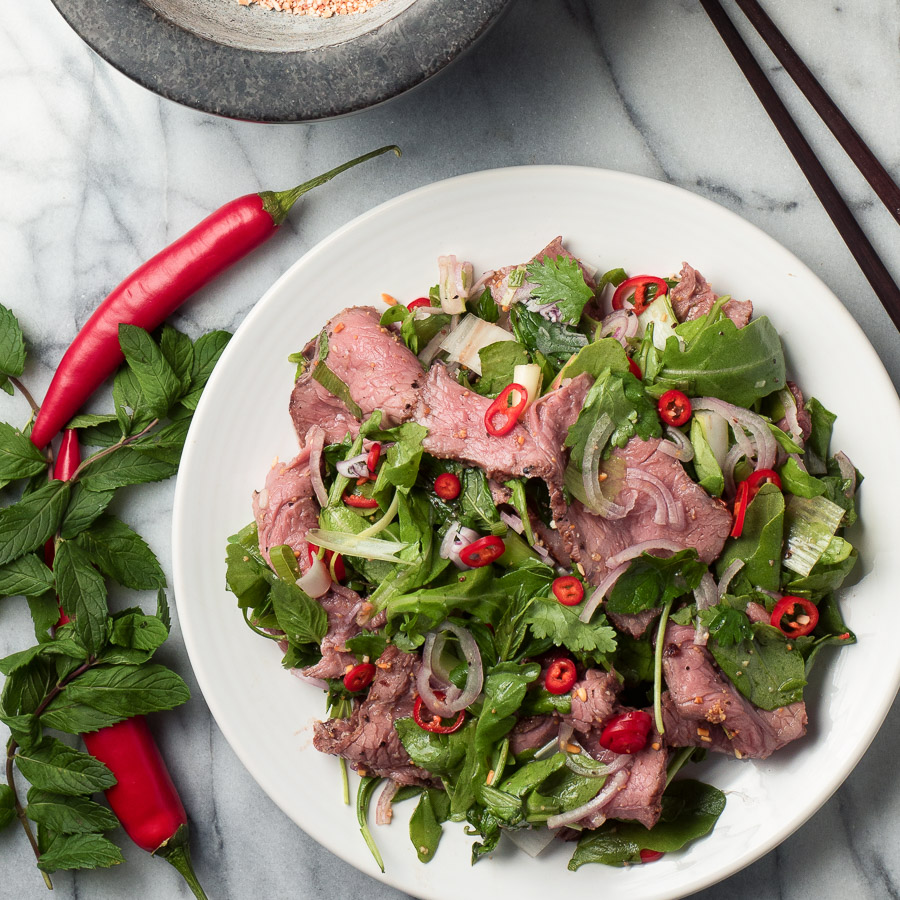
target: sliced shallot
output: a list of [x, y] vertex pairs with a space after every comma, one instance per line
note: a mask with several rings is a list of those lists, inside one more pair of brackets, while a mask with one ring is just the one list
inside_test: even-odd
[[[767, 423], [759, 415], [742, 408], [713, 397], [702, 397], [691, 400], [693, 410], [708, 410], [719, 414], [728, 421], [737, 443], [743, 447], [748, 456], [748, 461], [755, 455], [755, 469], [773, 468], [777, 453], [777, 443]], [[745, 430], [750, 432], [752, 439], [748, 440]]]
[[589, 622], [595, 610], [605, 597], [612, 589], [618, 580], [627, 570], [630, 564], [630, 560], [622, 563], [610, 571], [592, 593], [579, 617], [582, 622]]
[[328, 567], [322, 558], [313, 553], [311, 565], [296, 581], [297, 586], [313, 599], [318, 599], [328, 592], [332, 585], [332, 578]]
[[589, 802], [572, 810], [550, 817], [547, 821], [547, 828], [556, 828], [574, 823], [591, 816], [602, 809], [628, 780], [629, 772], [625, 770], [621, 770], [610, 778], [598, 794]]
[[457, 568], [462, 570], [471, 568], [460, 559], [460, 551], [480, 537], [479, 533], [473, 529], [465, 527], [457, 522], [452, 522], [449, 527], [444, 537], [439, 552], [441, 558], [451, 560]]
[[656, 511], [654, 515], [654, 523], [658, 525], [668, 525], [677, 530], [683, 530], [685, 523], [684, 506], [676, 499], [666, 484], [656, 476], [637, 468], [629, 468], [626, 473], [625, 482], [635, 489], [650, 494], [656, 505]]
[[605, 518], [614, 519], [623, 518], [628, 512], [627, 508], [607, 499], [600, 489], [599, 474], [599, 464], [603, 449], [615, 426], [608, 414], [603, 413], [598, 418], [591, 430], [586, 443], [582, 465], [582, 479], [588, 506], [591, 511]]
[[[432, 713], [445, 717], [449, 717], [468, 707], [479, 695], [483, 685], [483, 665], [476, 641], [469, 631], [447, 620], [427, 635], [423, 651], [423, 663], [417, 677], [417, 687], [424, 704]], [[437, 674], [435, 668], [435, 647], [438, 636], [445, 631], [451, 631], [457, 638], [468, 665], [466, 683], [461, 691], [448, 682], [438, 688], [444, 695], [444, 700], [438, 697], [431, 685], [432, 679]]]
[[375, 825], [390, 825], [392, 818], [392, 801], [399, 789], [399, 784], [392, 779], [388, 780], [379, 797], [376, 808], [375, 821]]
[[677, 428], [667, 425], [665, 429], [666, 433], [671, 439], [671, 441], [661, 440], [659, 444], [659, 450], [663, 453], [685, 463], [694, 459], [694, 451], [693, 446], [687, 436]]
[[727, 592], [733, 578], [744, 565], [744, 561], [740, 559], [735, 559], [724, 571], [719, 582], [717, 593], [717, 599], [721, 599]]
[[615, 310], [603, 319], [600, 329], [600, 337], [610, 336], [617, 340], [623, 347], [627, 347], [627, 339], [636, 336], [638, 332], [638, 318], [631, 310]]
[[670, 551], [674, 553], [684, 550], [684, 546], [665, 539], [653, 539], [637, 543], [613, 556], [607, 558], [606, 563], [607, 567], [616, 567], [639, 556], [643, 553], [658, 550]]

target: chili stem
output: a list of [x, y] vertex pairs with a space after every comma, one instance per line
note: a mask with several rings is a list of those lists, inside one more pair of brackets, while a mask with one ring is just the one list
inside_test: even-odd
[[159, 419], [155, 418], [143, 429], [137, 434], [121, 438], [117, 443], [94, 454], [79, 464], [77, 468], [68, 481], [76, 481], [84, 469], [100, 459], [121, 448], [139, 439], [145, 435], [154, 427], [159, 423]]
[[673, 602], [671, 598], [664, 606], [660, 618], [655, 651], [654, 668], [654, 712], [656, 728], [660, 735], [664, 734], [664, 728], [661, 707], [662, 673], [662, 658], [666, 625]]
[[279, 191], [265, 191], [260, 193], [264, 210], [269, 213], [276, 225], [282, 225], [293, 205], [302, 195], [319, 186], [329, 181], [339, 174], [363, 162], [392, 150], [399, 157], [401, 153], [400, 148], [395, 145], [387, 145], [351, 160], [327, 172], [290, 189]]

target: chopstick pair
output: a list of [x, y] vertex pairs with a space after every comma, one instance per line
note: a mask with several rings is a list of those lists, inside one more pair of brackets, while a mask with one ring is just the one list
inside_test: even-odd
[[[718, 0], [700, 0], [701, 5], [714, 25], [806, 177], [896, 327], [900, 330], [900, 290], [778, 95]], [[818, 82], [756, 0], [736, 0], [738, 6], [770, 48], [893, 216], [900, 224], [900, 189]]]

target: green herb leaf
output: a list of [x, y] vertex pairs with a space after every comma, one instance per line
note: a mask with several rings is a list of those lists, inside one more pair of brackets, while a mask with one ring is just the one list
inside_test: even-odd
[[836, 415], [827, 410], [816, 398], [812, 397], [805, 404], [806, 410], [810, 413], [811, 421], [811, 432], [808, 442], [809, 448], [823, 461], [829, 458], [829, 450], [833, 427]]
[[514, 366], [528, 363], [529, 359], [526, 349], [516, 341], [500, 341], [479, 349], [482, 375], [476, 386], [476, 390], [482, 395], [494, 397], [513, 381]]
[[177, 466], [165, 461], [153, 458], [130, 446], [123, 446], [87, 466], [80, 478], [82, 484], [90, 491], [106, 491], [133, 484], [156, 482], [170, 478], [177, 470]]
[[170, 423], [161, 428], [156, 429], [142, 438], [133, 442], [130, 447], [151, 458], [165, 462], [177, 467], [179, 462], [190, 424], [190, 418], [186, 417]]
[[185, 392], [190, 388], [194, 357], [194, 351], [193, 344], [189, 336], [180, 332], [167, 323], [163, 327], [160, 339], [160, 350], [180, 383], [181, 393]]
[[320, 359], [313, 367], [311, 376], [327, 390], [343, 402], [352, 415], [359, 419], [363, 416], [362, 410], [353, 399], [345, 382], [341, 379]]
[[290, 643], [300, 645], [307, 643], [319, 643], [327, 631], [327, 617], [324, 609], [297, 586], [277, 580], [271, 587], [271, 597], [276, 616], [280, 627], [285, 633]]
[[106, 509], [114, 497], [115, 490], [92, 491], [79, 482], [73, 486], [70, 500], [60, 527], [60, 537], [65, 540], [69, 540], [75, 537], [91, 525]]
[[0, 304], [0, 374], [17, 377], [23, 373], [25, 362], [25, 347], [23, 335], [17, 319], [13, 312], [4, 306]]
[[155, 616], [148, 616], [141, 613], [128, 613], [113, 620], [110, 636], [110, 642], [120, 647], [141, 650], [155, 650], [165, 641], [168, 635], [168, 631], [164, 623]]
[[422, 793], [419, 802], [410, 819], [409, 832], [412, 843], [415, 848], [419, 861], [423, 863], [430, 862], [436, 851], [442, 835], [441, 822], [446, 819], [446, 814], [443, 819], [435, 810], [436, 803], [445, 804], [447, 795], [443, 791], [427, 790]]
[[138, 590], [149, 590], [165, 587], [165, 576], [155, 555], [143, 539], [125, 523], [111, 515], [106, 515], [99, 519], [87, 530], [80, 533], [75, 541], [100, 570], [123, 586]]
[[119, 326], [119, 343], [128, 364], [137, 379], [142, 394], [146, 402], [148, 415], [152, 418], [162, 417], [166, 414], [181, 392], [181, 383], [160, 348], [145, 330], [122, 322]]
[[169, 606], [165, 590], [161, 587], [157, 593], [157, 603], [156, 616], [162, 623], [168, 633], [171, 628], [171, 619]]
[[28, 596], [36, 596], [52, 589], [54, 584], [52, 572], [35, 554], [26, 554], [0, 567], [0, 595], [5, 596], [23, 595]]
[[667, 558], [656, 557], [645, 553], [633, 561], [626, 572], [618, 580], [607, 601], [607, 611], [621, 615], [638, 613], [656, 608], [694, 590], [707, 570], [707, 566], [698, 560], [696, 550], [687, 549], [678, 552]]
[[583, 605], [572, 607], [565, 606], [553, 599], [539, 596], [530, 607], [526, 620], [537, 638], [549, 638], [555, 646], [563, 646], [575, 653], [584, 654], [595, 662], [600, 663], [616, 650], [616, 632], [607, 622], [606, 618], [603, 614], [596, 615], [590, 623], [584, 624], [579, 618]]
[[29, 753], [20, 750], [15, 757], [18, 768], [35, 788], [68, 796], [82, 796], [105, 790], [116, 784], [116, 779], [103, 763], [86, 753], [74, 749], [53, 738], [46, 738], [40, 745]]
[[195, 342], [193, 350], [193, 363], [191, 373], [190, 392], [180, 400], [185, 407], [192, 410], [196, 408], [203, 390], [218, 360], [231, 338], [231, 333], [224, 331], [214, 331], [203, 335]]
[[412, 718], [400, 718], [393, 724], [405, 749], [415, 764], [438, 776], [451, 776], [462, 764], [470, 738], [471, 725], [451, 734], [434, 734], [419, 727]]
[[62, 541], [58, 547], [54, 561], [54, 570], [60, 602], [67, 615], [73, 620], [76, 632], [90, 654], [98, 653], [107, 639], [107, 591], [105, 581], [92, 565], [90, 557], [77, 545], [69, 541]]
[[38, 861], [38, 866], [42, 871], [51, 872], [61, 869], [74, 869], [108, 867], [125, 862], [119, 847], [98, 833], [84, 834], [60, 835], [53, 838], [46, 851], [42, 853]]
[[11, 788], [5, 784], [0, 784], [0, 831], [11, 823], [16, 819], [15, 804], [15, 796]]
[[711, 636], [724, 648], [753, 638], [753, 633], [750, 621], [745, 613], [738, 609], [733, 608], [726, 603], [721, 603], [700, 612], [700, 620], [708, 629]]
[[55, 675], [51, 662], [33, 655], [20, 665], [12, 665], [2, 690], [2, 714], [12, 716], [33, 713], [42, 702], [55, 683]]
[[[80, 703], [110, 715], [129, 717], [170, 709], [187, 701], [191, 694], [180, 676], [163, 666], [152, 663], [136, 667], [129, 666], [101, 667], [90, 669], [67, 686], [60, 696], [71, 702]], [[48, 709], [54, 709], [55, 700]]]
[[93, 801], [80, 797], [69, 797], [32, 787], [28, 792], [26, 814], [31, 820], [61, 834], [84, 834], [111, 830], [119, 826], [118, 818], [107, 808]]
[[825, 482], [803, 470], [794, 458], [789, 458], [779, 471], [783, 489], [795, 495], [806, 498], [810, 498], [826, 494], [827, 488]]
[[[740, 329], [726, 317], [703, 329], [683, 352], [676, 341], [668, 341], [662, 359], [662, 367], [656, 379], [661, 389], [678, 388], [693, 396], [713, 396], [740, 406], [749, 407], [758, 399], [785, 387], [785, 362], [780, 338], [767, 317], [761, 316]], [[679, 334], [684, 326], [678, 326]]]
[[494, 300], [490, 288], [485, 288], [474, 303], [469, 303], [469, 310], [477, 316], [490, 323], [496, 323], [500, 315], [500, 310], [498, 305]]
[[0, 510], [0, 566], [42, 546], [57, 530], [68, 502], [70, 487], [67, 482], [51, 481], [24, 497], [16, 503]]
[[579, 843], [568, 866], [572, 872], [588, 862], [617, 866], [640, 862], [640, 850], [647, 849], [662, 852], [674, 852], [689, 842], [709, 833], [725, 808], [726, 799], [724, 794], [714, 787], [692, 780], [678, 780], [669, 786], [662, 798], [662, 813], [659, 822], [649, 831], [639, 823], [615, 821], [607, 823], [596, 830], [585, 832]]
[[593, 291], [586, 283], [580, 266], [574, 258], [565, 256], [547, 257], [542, 261], [534, 260], [526, 268], [528, 280], [532, 287], [532, 295], [539, 299], [542, 305], [555, 304], [560, 311], [563, 321], [577, 326], [585, 305], [594, 297]]
[[0, 422], [0, 487], [18, 478], [26, 478], [43, 471], [47, 468], [47, 460], [43, 455], [21, 431], [4, 422]]

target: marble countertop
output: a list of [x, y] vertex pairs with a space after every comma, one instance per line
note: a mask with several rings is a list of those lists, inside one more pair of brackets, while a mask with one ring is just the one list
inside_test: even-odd
[[[413, 93], [349, 118], [311, 125], [273, 126], [227, 121], [178, 106], [141, 89], [97, 58], [62, 21], [48, 0], [0, 4], [0, 301], [18, 311], [32, 348], [27, 380], [40, 395], [63, 351], [92, 308], [121, 277], [223, 202], [246, 192], [295, 183], [356, 153], [394, 141], [405, 149], [401, 164], [373, 168], [365, 181], [346, 178], [305, 200], [286, 233], [197, 296], [174, 320], [193, 335], [212, 328], [234, 329], [268, 286], [302, 253], [345, 222], [386, 199], [437, 179], [491, 167], [537, 163], [562, 163], [612, 168], [665, 180], [715, 200], [764, 229], [816, 271], [858, 319], [898, 388], [900, 384], [900, 337], [706, 18], [694, 0], [520, 0], [475, 50]], [[197, 689], [188, 705], [151, 722], [192, 817], [195, 867], [211, 898], [268, 896], [401, 898], [402, 894], [359, 873], [321, 848], [282, 814], [249, 776], [222, 737]], [[848, 781], [802, 829], [757, 863], [697, 897], [778, 897], [786, 900], [853, 895], [861, 900], [899, 896], [900, 793], [891, 746], [900, 736], [900, 709], [896, 704], [870, 749]], [[900, 178], [900, 7], [895, 0], [770, 0], [765, 5], [895, 178]], [[895, 224], [770, 56], [764, 55], [766, 68], [895, 277], [900, 279], [900, 242]], [[176, 873], [120, 837], [128, 864], [109, 871], [56, 874], [54, 897], [164, 900], [189, 895]], [[173, 483], [147, 486], [123, 506], [127, 518], [149, 541], [171, 575], [170, 523]], [[11, 828], [0, 835], [0, 897], [21, 900], [46, 894], [21, 833]], [[8, 601], [0, 612], [0, 656], [26, 646], [30, 627], [23, 605]], [[160, 655], [196, 688], [177, 627]]]

